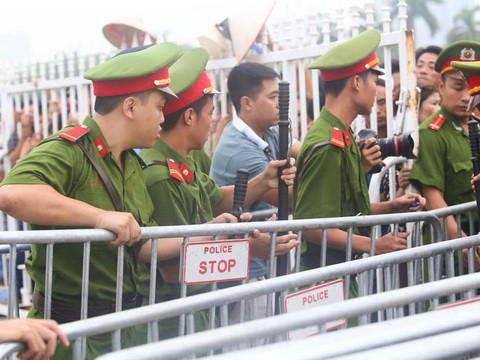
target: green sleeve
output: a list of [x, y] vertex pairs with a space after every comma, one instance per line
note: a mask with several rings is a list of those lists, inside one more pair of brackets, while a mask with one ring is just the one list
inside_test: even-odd
[[409, 178], [409, 179], [421, 184], [435, 187], [445, 193], [445, 174], [446, 168], [445, 159], [447, 159], [446, 153], [446, 148], [443, 136], [440, 134], [427, 129], [419, 129], [419, 140], [420, 138], [418, 158], [414, 162]]
[[180, 188], [181, 183], [176, 184], [174, 179], [165, 179], [158, 182], [148, 188], [149, 193], [154, 205], [154, 210], [153, 219], [159, 226], [172, 225], [186, 225], [196, 223], [192, 222], [188, 215], [193, 216], [192, 212], [195, 208], [190, 197], [185, 194]]
[[210, 201], [210, 204], [212, 209], [222, 200], [223, 196], [223, 195], [220, 188], [213, 179], [210, 178], [206, 173], [199, 171], [195, 174], [200, 177], [199, 181], [202, 183], [205, 190]]
[[342, 216], [341, 211], [341, 201], [342, 197], [341, 190], [341, 185], [342, 181], [341, 174], [341, 152], [333, 149], [329, 145], [317, 150], [316, 150], [305, 165], [304, 172], [296, 195], [295, 210], [294, 217], [297, 219], [318, 218]]
[[79, 168], [85, 164], [78, 156], [75, 145], [62, 140], [53, 140], [42, 143], [33, 149], [24, 159], [17, 163], [7, 175], [2, 184], [35, 184], [40, 185], [44, 184], [52, 186], [54, 189], [63, 195], [69, 196], [74, 186], [78, 181], [77, 176]]

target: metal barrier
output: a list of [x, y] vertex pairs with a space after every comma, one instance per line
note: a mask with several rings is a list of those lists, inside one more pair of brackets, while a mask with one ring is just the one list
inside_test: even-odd
[[[345, 276], [367, 272], [373, 269], [382, 269], [387, 272], [398, 264], [426, 258], [429, 273], [434, 275], [435, 269], [433, 258], [439, 254], [448, 254], [461, 249], [472, 248], [480, 244], [480, 236], [471, 236], [363, 259], [316, 269], [259, 282], [216, 291], [158, 304], [62, 325], [62, 328], [73, 342], [75, 359], [82, 358], [81, 345], [82, 337], [115, 331], [138, 324], [144, 324], [184, 314], [189, 318], [197, 311], [218, 307], [225, 310], [229, 304], [267, 294], [280, 293], [286, 295], [290, 290]], [[419, 303], [429, 299], [430, 308], [436, 308], [439, 302], [439, 297], [465, 292], [461, 297], [468, 298], [472, 296], [471, 290], [479, 287], [480, 273], [430, 283], [372, 295], [317, 308], [311, 311], [297, 312], [254, 321], [190, 335], [186, 337], [167, 340], [157, 344], [151, 344], [145, 346], [162, 346], [162, 351], [154, 351], [156, 358], [160, 356], [177, 358], [192, 353], [205, 351], [255, 340], [263, 337], [278, 336], [289, 330], [320, 324], [343, 317], [364, 317], [373, 312], [394, 310], [403, 317], [403, 305]], [[2, 347], [3, 351], [0, 355], [7, 355], [22, 348], [20, 344], [11, 344]], [[416, 313], [416, 307], [409, 306], [409, 316]], [[237, 232], [246, 224], [234, 224]], [[139, 358], [140, 352], [135, 352], [134, 358]], [[285, 339], [281, 335], [279, 340]], [[192, 339], [198, 340], [195, 344]]]
[[[270, 233], [272, 237], [272, 244], [270, 254], [270, 262], [269, 277], [275, 277], [275, 257], [274, 244], [277, 231], [295, 231], [299, 233], [299, 237], [301, 241], [301, 231], [311, 229], [348, 228], [349, 239], [346, 254], [346, 261], [350, 261], [352, 257], [351, 244], [353, 227], [395, 223], [429, 221], [437, 232], [436, 236], [441, 237], [441, 230], [439, 221], [435, 216], [427, 213], [408, 213], [400, 214], [394, 219], [388, 215], [302, 220], [267, 222], [258, 222], [234, 224], [209, 224], [181, 226], [142, 228], [142, 239], [154, 239], [152, 243], [152, 253], [156, 254], [157, 244], [156, 238], [184, 237], [184, 243], [188, 243], [191, 237], [200, 236], [211, 236], [241, 234], [247, 234], [256, 229]], [[17, 252], [16, 245], [29, 244], [46, 244], [45, 304], [45, 317], [50, 318], [50, 309], [52, 285], [52, 266], [54, 245], [60, 243], [83, 243], [83, 265], [81, 311], [85, 319], [87, 307], [89, 275], [88, 268], [90, 253], [90, 245], [92, 241], [110, 241], [114, 239], [114, 235], [106, 230], [99, 230], [89, 229], [83, 230], [29, 231], [25, 232], [0, 232], [0, 244], [9, 244], [10, 248], [9, 275], [8, 281], [9, 293], [8, 317], [18, 317], [18, 306], [16, 296], [16, 275], [15, 268]], [[122, 298], [122, 291], [121, 280], [123, 276], [123, 271], [117, 272], [116, 296], [117, 300]], [[156, 272], [152, 270], [150, 282], [150, 303], [154, 303], [154, 296], [156, 277]], [[326, 255], [326, 230], [322, 240], [323, 253], [321, 255], [321, 265], [325, 265]], [[118, 250], [118, 268], [123, 270], [124, 250], [122, 246]], [[151, 268], [155, 270], [157, 263], [156, 256], [152, 256]], [[297, 251], [297, 264], [301, 253]], [[347, 288], [349, 288], [349, 279], [347, 279]], [[372, 237], [372, 243], [376, 240]]]
[[[480, 320], [480, 303], [478, 302], [436, 312], [431, 312], [385, 322], [366, 325], [362, 327], [349, 328], [343, 331], [332, 332], [291, 342], [285, 342], [214, 356], [214, 360], [227, 359], [231, 360], [242, 359], [258, 359], [273, 358], [305, 360], [310, 359], [329, 359], [333, 358], [358, 359], [442, 359], [479, 350], [480, 346], [478, 339]], [[102, 358], [109, 359], [121, 353], [113, 353]], [[143, 360], [149, 357], [140, 356]], [[124, 358], [120, 355], [117, 359]]]
[[[324, 328], [327, 322], [339, 318], [357, 316], [381, 309], [405, 305], [411, 302], [430, 299], [434, 297], [479, 288], [480, 273], [435, 282], [349, 300], [342, 303], [331, 304], [291, 314], [280, 315], [274, 318], [258, 320], [175, 339], [168, 340], [111, 353], [98, 358], [103, 360], [110, 359], [128, 359], [133, 357], [144, 360], [149, 359], [175, 359], [217, 349], [233, 350], [227, 347], [241, 346], [253, 340], [265, 337], [276, 337], [277, 341], [283, 341], [282, 334], [287, 331], [313, 325], [318, 326], [320, 333]], [[317, 353], [322, 354], [323, 345], [333, 353], [332, 346], [337, 347], [338, 343], [322, 340], [325, 335], [326, 339], [331, 335], [336, 339], [343, 338], [345, 342], [350, 340], [358, 347], [361, 343], [349, 337], [347, 330], [341, 330], [336, 334], [332, 333], [311, 338], [316, 345]], [[469, 325], [478, 325], [480, 320], [478, 315], [466, 321], [450, 319], [452, 324], [442, 326], [452, 329], [458, 329]], [[423, 330], [424, 335], [429, 333], [438, 333], [446, 329], [436, 329], [435, 325]], [[237, 354], [228, 352], [228, 358], [244, 359], [247, 352]], [[394, 327], [395, 322], [389, 321], [381, 324], [390, 329]], [[368, 334], [369, 327], [362, 327], [356, 331]], [[402, 334], [403, 338], [412, 339], [411, 334]], [[369, 357], [372, 358], [391, 358], [387, 352], [384, 357]], [[368, 336], [369, 340], [374, 342], [374, 336]], [[381, 342], [382, 337], [377, 337], [376, 342]], [[291, 358], [282, 354], [281, 358]], [[294, 359], [301, 358], [300, 353]], [[274, 358], [272, 353], [267, 358]], [[470, 307], [478, 309], [478, 305]], [[394, 343], [389, 335], [390, 342]], [[343, 351], [348, 352], [348, 347]], [[341, 353], [341, 348], [336, 351]], [[256, 356], [252, 358], [262, 358]]]

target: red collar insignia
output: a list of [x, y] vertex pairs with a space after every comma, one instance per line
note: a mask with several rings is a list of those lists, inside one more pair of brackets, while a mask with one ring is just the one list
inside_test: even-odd
[[440, 114], [439, 114], [429, 123], [428, 128], [429, 128], [435, 131], [439, 131], [441, 128], [446, 118], [444, 115]]
[[180, 170], [182, 176], [187, 183], [190, 183], [192, 179], [193, 175], [193, 172], [189, 169], [185, 163], [181, 163], [179, 170]]
[[184, 179], [180, 170], [175, 161], [171, 159], [167, 159], [167, 162], [169, 169], [171, 177], [181, 182], [184, 182]]
[[350, 147], [352, 143], [351, 138], [350, 129], [348, 128], [343, 132], [343, 136], [345, 141], [345, 145], [346, 147]]
[[334, 127], [333, 127], [331, 131], [331, 144], [342, 149], [346, 148], [343, 140], [343, 134], [338, 128]]
[[98, 136], [94, 139], [94, 143], [102, 159], [104, 158], [108, 151], [107, 147], [106, 146], [103, 142], [99, 136]]

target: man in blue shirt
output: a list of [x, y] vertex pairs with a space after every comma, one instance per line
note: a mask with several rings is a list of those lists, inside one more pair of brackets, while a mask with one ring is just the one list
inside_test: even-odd
[[[278, 158], [279, 151], [278, 128], [277, 124], [279, 112], [278, 103], [278, 83], [279, 75], [273, 70], [262, 64], [245, 62], [233, 68], [228, 79], [228, 89], [236, 114], [231, 122], [225, 127], [213, 157], [210, 176], [220, 186], [231, 185], [235, 183], [236, 171], [240, 168], [244, 168], [250, 171], [249, 177], [253, 178], [262, 172], [270, 161]], [[245, 210], [249, 211], [268, 209], [277, 204], [278, 192], [274, 190], [267, 193], [258, 201]], [[267, 276], [266, 262], [257, 258], [252, 258], [250, 265], [250, 279], [257, 279]], [[301, 144], [295, 141], [291, 150], [292, 157], [296, 157]]]

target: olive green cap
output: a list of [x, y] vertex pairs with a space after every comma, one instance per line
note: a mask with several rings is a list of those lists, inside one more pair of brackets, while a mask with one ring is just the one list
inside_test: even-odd
[[126, 50], [104, 62], [90, 69], [84, 74], [84, 78], [92, 80], [94, 89], [95, 96], [114, 96], [144, 91], [155, 88], [173, 97], [176, 97], [175, 93], [169, 89], [170, 82], [169, 71], [168, 67], [179, 57], [179, 49], [177, 45], [168, 42], [158, 44], [151, 46], [143, 46]]
[[349, 40], [343, 42], [333, 47], [314, 61], [313, 63], [308, 66], [311, 69], [320, 69], [323, 81], [332, 81], [351, 76], [358, 73], [368, 70], [373, 70], [383, 74], [384, 70], [378, 67], [379, 60], [376, 56], [375, 51], [380, 43], [381, 37], [380, 33], [376, 30], [371, 29], [363, 32], [357, 36]]
[[479, 61], [480, 51], [480, 43], [475, 41], [461, 40], [450, 44], [444, 48], [442, 52], [439, 54], [435, 64], [435, 71], [442, 74], [455, 69], [451, 65], [452, 61], [464, 62], [465, 61]]
[[166, 116], [189, 105], [203, 96], [209, 94], [220, 94], [214, 87], [205, 69], [209, 58], [207, 50], [203, 48], [197, 47], [189, 50], [180, 57], [170, 68], [170, 75], [172, 83], [171, 88], [178, 96], [178, 99], [173, 100], [166, 103], [163, 112]]
[[451, 66], [456, 70], [461, 73], [467, 82], [469, 89], [469, 93], [471, 96], [467, 111], [469, 111], [475, 107], [480, 103], [480, 61], [452, 61]]

